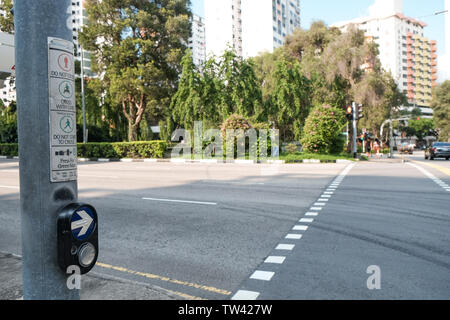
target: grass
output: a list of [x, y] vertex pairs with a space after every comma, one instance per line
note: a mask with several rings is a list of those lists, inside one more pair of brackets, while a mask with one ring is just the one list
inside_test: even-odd
[[284, 160], [287, 162], [292, 162], [302, 160], [315, 159], [323, 161], [347, 160], [352, 160], [352, 161], [356, 160], [354, 159], [352, 154], [345, 153], [337, 154], [321, 154], [309, 153], [298, 152], [294, 153], [282, 153], [280, 156], [280, 160]]

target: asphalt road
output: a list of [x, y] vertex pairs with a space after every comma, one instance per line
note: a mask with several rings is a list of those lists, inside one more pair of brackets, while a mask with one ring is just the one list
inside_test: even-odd
[[[450, 298], [450, 230], [449, 191], [443, 187], [450, 185], [450, 161], [424, 162], [420, 154], [408, 162], [363, 162], [349, 168], [347, 164], [270, 165], [137, 163], [87, 163], [79, 165], [79, 200], [96, 206], [100, 220], [100, 257], [95, 272], [157, 285], [185, 297], [211, 299], [245, 298], [272, 299], [409, 299]], [[0, 160], [0, 251], [20, 254], [20, 239], [18, 161]], [[369, 266], [378, 266], [381, 273], [381, 290], [368, 290], [366, 282], [370, 275], [366, 271]]]

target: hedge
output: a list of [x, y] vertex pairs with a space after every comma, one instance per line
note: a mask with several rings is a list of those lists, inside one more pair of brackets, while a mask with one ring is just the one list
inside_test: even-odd
[[[132, 142], [110, 143], [90, 143], [84, 144], [80, 143], [77, 145], [78, 153], [78, 157], [83, 158], [107, 158], [111, 159], [130, 158], [163, 158], [168, 144], [164, 141], [148, 141], [146, 142]], [[18, 156], [18, 144], [0, 144], [0, 156]]]
[[4, 144], [0, 144], [0, 156], [18, 156], [18, 144], [16, 143], [8, 143]]

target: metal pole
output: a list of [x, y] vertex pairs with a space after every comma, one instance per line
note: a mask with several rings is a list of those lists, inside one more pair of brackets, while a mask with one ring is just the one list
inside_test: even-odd
[[[76, 147], [55, 148], [53, 141], [56, 122], [66, 124], [66, 131], [72, 130], [72, 135], [75, 127], [73, 123], [75, 107], [70, 99], [66, 99], [66, 106], [72, 110], [63, 113], [51, 111], [51, 106], [61, 102], [53, 100], [59, 89], [54, 85], [59, 79], [50, 79], [49, 64], [50, 60], [49, 37], [68, 40], [64, 43], [72, 43], [72, 33], [70, 0], [41, 0], [37, 1], [15, 0], [14, 7], [15, 29], [15, 58], [16, 64], [20, 168], [20, 208], [21, 212], [23, 289], [24, 299], [42, 299], [47, 300], [62, 299], [79, 299], [79, 291], [67, 289], [67, 275], [58, 267], [57, 252], [57, 211], [69, 203], [77, 201], [76, 162]], [[61, 74], [60, 86], [66, 96], [73, 95], [73, 70]], [[54, 160], [70, 161], [72, 170], [56, 172]], [[63, 67], [69, 68], [73, 57], [69, 52], [61, 60]], [[62, 182], [50, 182], [59, 177]], [[66, 156], [60, 152], [68, 152]], [[58, 121], [53, 120], [59, 117]]]
[[393, 137], [393, 128], [392, 109], [392, 105], [390, 108], [389, 125], [389, 138], [390, 144], [389, 142], [390, 151], [389, 158], [393, 158], [393, 142], [394, 144]]
[[86, 111], [85, 94], [84, 75], [84, 56], [83, 49], [84, 48], [80, 47], [81, 53], [81, 71], [80, 75], [81, 77], [81, 90], [82, 104], [83, 124], [83, 143], [86, 144], [87, 142], [86, 120]]
[[355, 160], [357, 157], [357, 136], [356, 138], [357, 132], [357, 121], [356, 117], [357, 117], [356, 103], [354, 102], [352, 102], [353, 114], [353, 137], [352, 139], [353, 153]]

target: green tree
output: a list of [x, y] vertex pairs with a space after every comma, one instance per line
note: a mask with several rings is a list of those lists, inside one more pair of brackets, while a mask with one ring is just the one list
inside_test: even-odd
[[182, 61], [182, 74], [178, 86], [178, 90], [172, 99], [170, 107], [171, 108], [174, 120], [178, 123], [183, 124], [185, 129], [191, 130], [194, 126], [194, 122], [206, 118], [208, 115], [203, 108], [202, 97], [202, 81], [201, 76], [198, 72], [192, 58], [192, 52], [188, 49]]
[[0, 11], [4, 11], [4, 15], [0, 15], [0, 29], [1, 31], [13, 34], [14, 32], [14, 20], [13, 15], [11, 11], [13, 8], [13, 1], [11, 0], [4, 0], [0, 1]]
[[253, 62], [249, 60], [244, 60], [236, 55], [233, 50], [227, 50], [220, 59], [218, 66], [217, 64], [219, 81], [216, 81], [220, 103], [219, 108], [222, 119], [226, 119], [230, 115], [234, 113], [247, 117], [255, 115], [261, 112], [262, 100], [262, 94], [260, 85], [253, 68], [254, 68]]
[[439, 131], [439, 139], [442, 141], [450, 141], [450, 81], [447, 80], [441, 84], [433, 90], [433, 99], [431, 105], [434, 111], [433, 118], [435, 126]]
[[422, 142], [426, 136], [433, 135], [434, 135], [434, 124], [432, 119], [428, 119], [422, 118], [421, 119], [415, 120], [410, 120], [408, 124], [408, 126], [410, 129], [409, 136], [415, 136], [417, 137], [419, 142]]
[[300, 69], [300, 65], [297, 60], [292, 64], [287, 61], [284, 57], [280, 57], [277, 61], [276, 68], [274, 75], [275, 85], [269, 105], [270, 119], [275, 122], [280, 131], [282, 140], [296, 139], [299, 140], [301, 136], [301, 132], [306, 118], [308, 116], [310, 104], [310, 98], [309, 94], [310, 90], [309, 81], [302, 73]]
[[86, 6], [88, 21], [80, 36], [80, 41], [84, 48], [92, 53], [92, 71], [101, 77], [104, 92], [109, 93], [115, 105], [119, 106], [128, 123], [128, 140], [133, 141], [137, 140], [139, 127], [146, 111], [151, 112], [155, 117], [162, 117], [166, 116], [171, 97], [176, 91], [178, 76], [181, 72], [180, 62], [190, 34], [190, 0], [159, 0], [155, 1], [137, 0], [118, 1], [114, 0], [86, 0]]
[[341, 136], [341, 133], [346, 123], [344, 113], [342, 109], [324, 105], [324, 106], [317, 107], [312, 110], [306, 121], [305, 128], [301, 142], [304, 150], [308, 152], [317, 153], [326, 153], [328, 154], [339, 153], [343, 151], [344, 141]]

